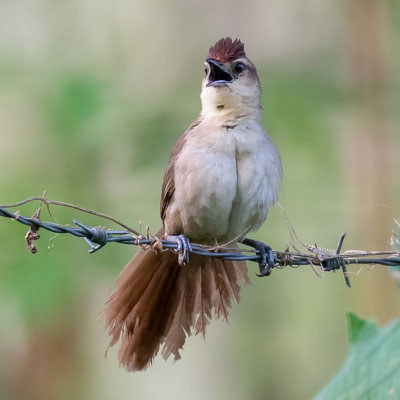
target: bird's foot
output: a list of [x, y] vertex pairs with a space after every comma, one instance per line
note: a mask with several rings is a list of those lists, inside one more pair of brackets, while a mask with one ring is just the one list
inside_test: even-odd
[[184, 235], [182, 234], [177, 236], [175, 235], [169, 235], [166, 239], [172, 242], [177, 243], [177, 248], [172, 250], [176, 253], [178, 253], [178, 261], [179, 265], [188, 265], [189, 263], [189, 255], [192, 250], [192, 248], [189, 239]]
[[253, 247], [257, 252], [260, 257], [260, 261], [258, 262], [259, 266], [259, 274], [255, 274], [259, 277], [269, 276], [271, 273], [275, 263], [274, 256], [271, 247], [264, 243], [253, 239], [245, 238], [240, 242], [246, 245]]

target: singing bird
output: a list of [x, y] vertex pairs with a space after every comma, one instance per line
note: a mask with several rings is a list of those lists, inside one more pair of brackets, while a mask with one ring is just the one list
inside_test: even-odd
[[233, 300], [238, 302], [241, 285], [249, 282], [246, 263], [190, 254], [191, 242], [211, 245], [228, 243], [237, 248], [239, 242], [253, 246], [265, 260], [259, 264], [260, 276], [268, 275], [275, 263], [271, 248], [264, 243], [246, 238], [246, 234], [259, 228], [266, 218], [269, 208], [277, 201], [282, 172], [281, 160], [277, 149], [261, 124], [261, 87], [255, 66], [246, 56], [243, 43], [239, 39], [223, 38], [210, 48], [205, 63], [205, 75], [202, 82], [201, 99], [202, 109], [198, 118], [178, 140], [173, 150], [163, 181], [160, 208], [163, 226], [155, 235], [178, 243], [178, 250], [157, 252], [152, 249], [141, 249], [122, 271], [104, 311], [106, 326], [111, 337], [110, 347], [121, 341], [118, 356], [120, 365], [131, 371], [144, 370], [150, 365], [161, 347], [163, 358], [167, 359], [172, 355], [176, 361], [188, 335], [204, 334], [211, 317], [226, 319]]

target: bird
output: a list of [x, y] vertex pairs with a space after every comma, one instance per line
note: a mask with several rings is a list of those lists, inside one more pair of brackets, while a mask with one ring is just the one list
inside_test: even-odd
[[187, 336], [201, 334], [205, 337], [206, 328], [213, 317], [227, 320], [233, 301], [239, 302], [241, 287], [249, 283], [248, 270], [245, 261], [232, 261], [190, 253], [192, 243], [211, 245], [229, 244], [230, 248], [238, 249], [238, 244], [243, 243], [254, 247], [262, 259], [259, 264], [260, 276], [269, 275], [274, 265], [274, 255], [269, 245], [246, 237], [248, 233], [256, 231], [263, 223], [271, 206], [277, 202], [282, 174], [282, 164], [277, 148], [261, 124], [261, 87], [256, 68], [246, 55], [243, 42], [226, 37], [221, 39], [211, 46], [204, 62], [205, 72], [201, 88], [201, 113], [178, 140], [173, 149], [163, 180], [160, 205], [162, 227], [154, 236], [176, 242], [176, 250], [157, 251], [151, 248], [141, 249], [121, 272], [104, 310], [105, 326], [111, 339], [109, 348], [119, 342], [118, 361], [127, 371], [142, 371], [149, 367], [160, 350], [164, 359], [178, 360]]

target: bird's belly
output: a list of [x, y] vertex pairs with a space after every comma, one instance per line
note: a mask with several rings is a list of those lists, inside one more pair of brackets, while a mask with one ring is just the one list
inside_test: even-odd
[[237, 191], [237, 174], [234, 154], [224, 154], [212, 152], [191, 153], [183, 172], [176, 175], [176, 190], [174, 196], [175, 207], [179, 207], [180, 219], [184, 234], [195, 242], [213, 243], [221, 240], [228, 235], [230, 228], [230, 220], [232, 207]]
[[221, 244], [235, 239], [239, 240], [249, 232], [258, 229], [266, 218], [269, 207], [277, 200], [281, 170], [279, 155], [272, 142], [263, 130], [254, 130], [238, 127], [227, 134], [223, 132], [216, 132], [210, 141], [188, 140], [176, 162], [175, 169], [175, 190], [173, 203], [169, 211], [171, 215], [176, 215], [179, 222], [178, 230], [185, 234], [193, 241], [212, 244], [216, 241]]
[[229, 236], [225, 240], [239, 239], [243, 238], [246, 234], [259, 228], [264, 221], [267, 215], [268, 209], [273, 202], [271, 194], [272, 189], [268, 180], [268, 175], [265, 170], [262, 160], [258, 160], [256, 154], [243, 157], [237, 158], [237, 186], [236, 195], [232, 205], [230, 222], [229, 223]]
[[273, 201], [272, 189], [262, 162], [258, 162], [257, 157], [251, 156], [238, 158], [214, 153], [211, 157], [204, 155], [198, 158], [192, 157], [190, 166], [185, 173], [176, 178], [175, 206], [179, 206], [179, 214], [184, 234], [194, 241], [212, 244], [217, 241], [221, 244], [236, 239], [243, 238], [248, 232], [258, 229], [265, 219], [270, 205]]

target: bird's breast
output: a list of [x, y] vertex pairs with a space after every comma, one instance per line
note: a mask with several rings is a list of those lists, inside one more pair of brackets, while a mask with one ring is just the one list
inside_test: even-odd
[[174, 174], [175, 184], [174, 198], [170, 211], [178, 213], [185, 234], [193, 241], [211, 243], [229, 241], [259, 227], [265, 219], [270, 205], [276, 200], [279, 180], [275, 156], [276, 148], [262, 129], [258, 131], [247, 126], [239, 126], [234, 128], [204, 129], [189, 136], [176, 161]]

